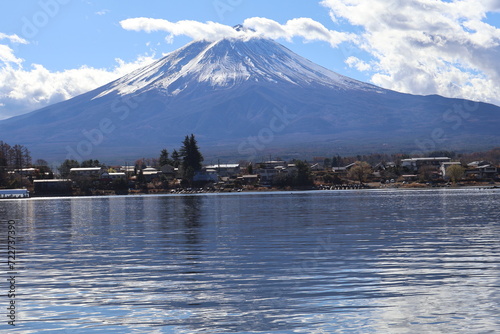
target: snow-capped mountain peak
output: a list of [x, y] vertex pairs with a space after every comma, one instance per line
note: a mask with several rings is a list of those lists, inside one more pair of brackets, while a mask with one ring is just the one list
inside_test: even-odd
[[357, 89], [368, 90], [381, 89], [340, 75], [315, 64], [273, 41], [265, 38], [253, 38], [246, 40], [235, 38], [226, 38], [214, 42], [204, 41], [195, 41], [144, 68], [138, 70], [108, 85], [96, 98], [101, 97], [113, 92], [123, 95], [154, 89], [162, 90], [167, 96], [174, 96], [191, 87], [195, 87], [199, 85], [207, 85], [213, 89], [222, 89], [249, 82], [286, 83], [301, 86], [322, 85], [339, 89]]

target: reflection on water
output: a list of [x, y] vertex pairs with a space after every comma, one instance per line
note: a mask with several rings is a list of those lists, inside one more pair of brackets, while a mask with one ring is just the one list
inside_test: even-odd
[[[500, 193], [496, 191], [386, 191], [281, 193], [224, 195], [41, 199], [0, 202], [1, 219], [18, 219], [20, 271], [18, 286], [18, 325], [13, 332], [32, 333], [46, 332], [159, 333], [329, 333], [346, 331], [364, 333], [493, 332], [500, 328], [499, 303], [500, 223], [498, 219]], [[5, 322], [0, 324], [0, 329], [7, 329]]]

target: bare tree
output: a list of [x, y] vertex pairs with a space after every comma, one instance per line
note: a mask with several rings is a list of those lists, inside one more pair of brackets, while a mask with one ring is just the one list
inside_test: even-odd
[[354, 180], [358, 181], [361, 184], [367, 180], [368, 176], [372, 174], [373, 172], [371, 167], [367, 162], [363, 161], [357, 161], [355, 166], [354, 166], [349, 170], [348, 174], [348, 178]]
[[452, 165], [446, 168], [446, 175], [449, 177], [453, 184], [454, 184], [464, 176], [465, 170], [461, 165]]

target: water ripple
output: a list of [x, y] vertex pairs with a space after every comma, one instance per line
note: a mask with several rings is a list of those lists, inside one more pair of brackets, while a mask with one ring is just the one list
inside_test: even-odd
[[496, 191], [380, 191], [284, 193], [208, 196], [166, 196], [56, 199], [1, 202], [2, 211], [20, 217], [17, 226], [20, 237], [18, 294], [19, 314], [15, 333], [88, 333], [243, 333], [256, 332], [271, 333], [395, 332], [496, 332], [500, 327], [499, 307], [500, 225], [498, 218], [500, 193]]

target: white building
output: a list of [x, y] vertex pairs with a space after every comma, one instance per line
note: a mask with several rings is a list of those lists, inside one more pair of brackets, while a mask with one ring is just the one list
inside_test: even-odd
[[70, 170], [70, 174], [72, 174], [80, 176], [100, 176], [104, 169], [101, 167], [86, 167], [84, 168], [71, 168]]
[[215, 170], [221, 178], [222, 177], [234, 177], [240, 174], [241, 171], [240, 164], [216, 164], [214, 165], [209, 165], [204, 167], [204, 170]]
[[417, 158], [405, 159], [401, 160], [401, 166], [403, 167], [407, 167], [409, 170], [414, 171], [418, 171], [421, 167], [426, 166], [431, 166], [436, 168], [437, 170], [441, 165], [443, 163], [450, 162], [452, 158], [444, 157], [430, 157], [426, 158]]
[[106, 172], [101, 174], [101, 178], [104, 179], [116, 180], [117, 179], [126, 179], [126, 173], [124, 172]]

